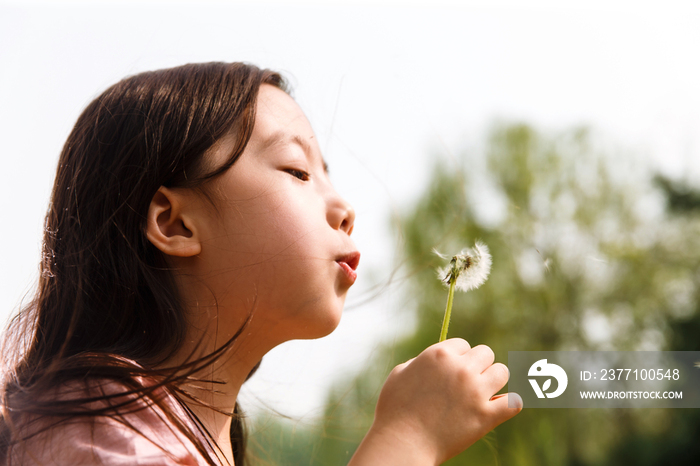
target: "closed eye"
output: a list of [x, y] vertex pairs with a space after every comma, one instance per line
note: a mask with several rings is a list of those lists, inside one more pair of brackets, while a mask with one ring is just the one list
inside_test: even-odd
[[307, 181], [310, 179], [310, 175], [308, 172], [301, 170], [290, 168], [283, 170], [286, 172], [299, 179], [303, 181]]

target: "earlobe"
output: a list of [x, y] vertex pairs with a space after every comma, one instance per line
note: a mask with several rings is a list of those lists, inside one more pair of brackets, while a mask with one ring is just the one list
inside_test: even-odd
[[147, 216], [146, 233], [148, 240], [162, 252], [167, 255], [181, 257], [191, 257], [201, 253], [201, 243], [194, 220], [186, 211], [186, 199], [184, 195], [166, 187], [161, 186], [154, 196], [150, 204]]

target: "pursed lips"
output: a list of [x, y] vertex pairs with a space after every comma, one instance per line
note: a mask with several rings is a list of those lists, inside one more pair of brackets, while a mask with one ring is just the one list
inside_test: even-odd
[[356, 270], [359, 264], [360, 256], [360, 252], [355, 251], [348, 254], [346, 254], [335, 260], [344, 271], [352, 284], [356, 280], [357, 276]]

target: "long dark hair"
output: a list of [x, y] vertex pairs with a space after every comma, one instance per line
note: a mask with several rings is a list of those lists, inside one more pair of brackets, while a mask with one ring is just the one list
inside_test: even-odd
[[[6, 332], [2, 350], [4, 366], [1, 397], [0, 442], [0, 463], [5, 461], [13, 445], [24, 440], [16, 435], [18, 422], [25, 416], [111, 415], [109, 411], [87, 412], [80, 399], [60, 403], [41, 401], [49, 389], [67, 381], [91, 378], [119, 381], [127, 393], [139, 399], [152, 396], [161, 387], [176, 391], [191, 375], [212, 362], [229, 347], [238, 334], [213, 353], [192, 359], [183, 366], [167, 370], [156, 369], [183, 343], [188, 321], [171, 273], [161, 252], [150, 243], [145, 234], [146, 216], [151, 200], [159, 187], [196, 187], [227, 170], [242, 153], [252, 133], [258, 89], [265, 82], [287, 91], [284, 79], [277, 73], [241, 63], [205, 63], [143, 73], [119, 81], [89, 104], [77, 121], [62, 150], [46, 219], [38, 288], [33, 300], [14, 317]], [[235, 148], [224, 165], [211, 169], [204, 156], [218, 140], [233, 131], [237, 138]], [[235, 463], [242, 466], [245, 449], [244, 431], [237, 404], [231, 431]], [[200, 437], [179, 422], [178, 426], [206, 457], [210, 457]], [[149, 377], [156, 382], [146, 387], [134, 382], [136, 377]]]

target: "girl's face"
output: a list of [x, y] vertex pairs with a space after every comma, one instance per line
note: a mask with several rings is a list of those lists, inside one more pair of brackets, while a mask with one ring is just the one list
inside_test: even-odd
[[[259, 92], [254, 130], [251, 139], [239, 160], [226, 172], [204, 187], [214, 203], [202, 202], [202, 208], [206, 213], [198, 233], [201, 239], [202, 251], [193, 261], [200, 292], [195, 293], [200, 304], [203, 290], [215, 298], [217, 305], [215, 314], [210, 310], [204, 315], [216, 324], [218, 345], [232, 335], [251, 312], [252, 316], [247, 332], [257, 333], [256, 340], [267, 346], [298, 338], [316, 338], [330, 333], [338, 324], [347, 292], [355, 280], [359, 254], [350, 237], [355, 215], [353, 209], [332, 187], [318, 144], [308, 120], [294, 100], [284, 92], [272, 85], [263, 85]], [[214, 156], [218, 164], [228, 158], [234, 140], [223, 139]]]

